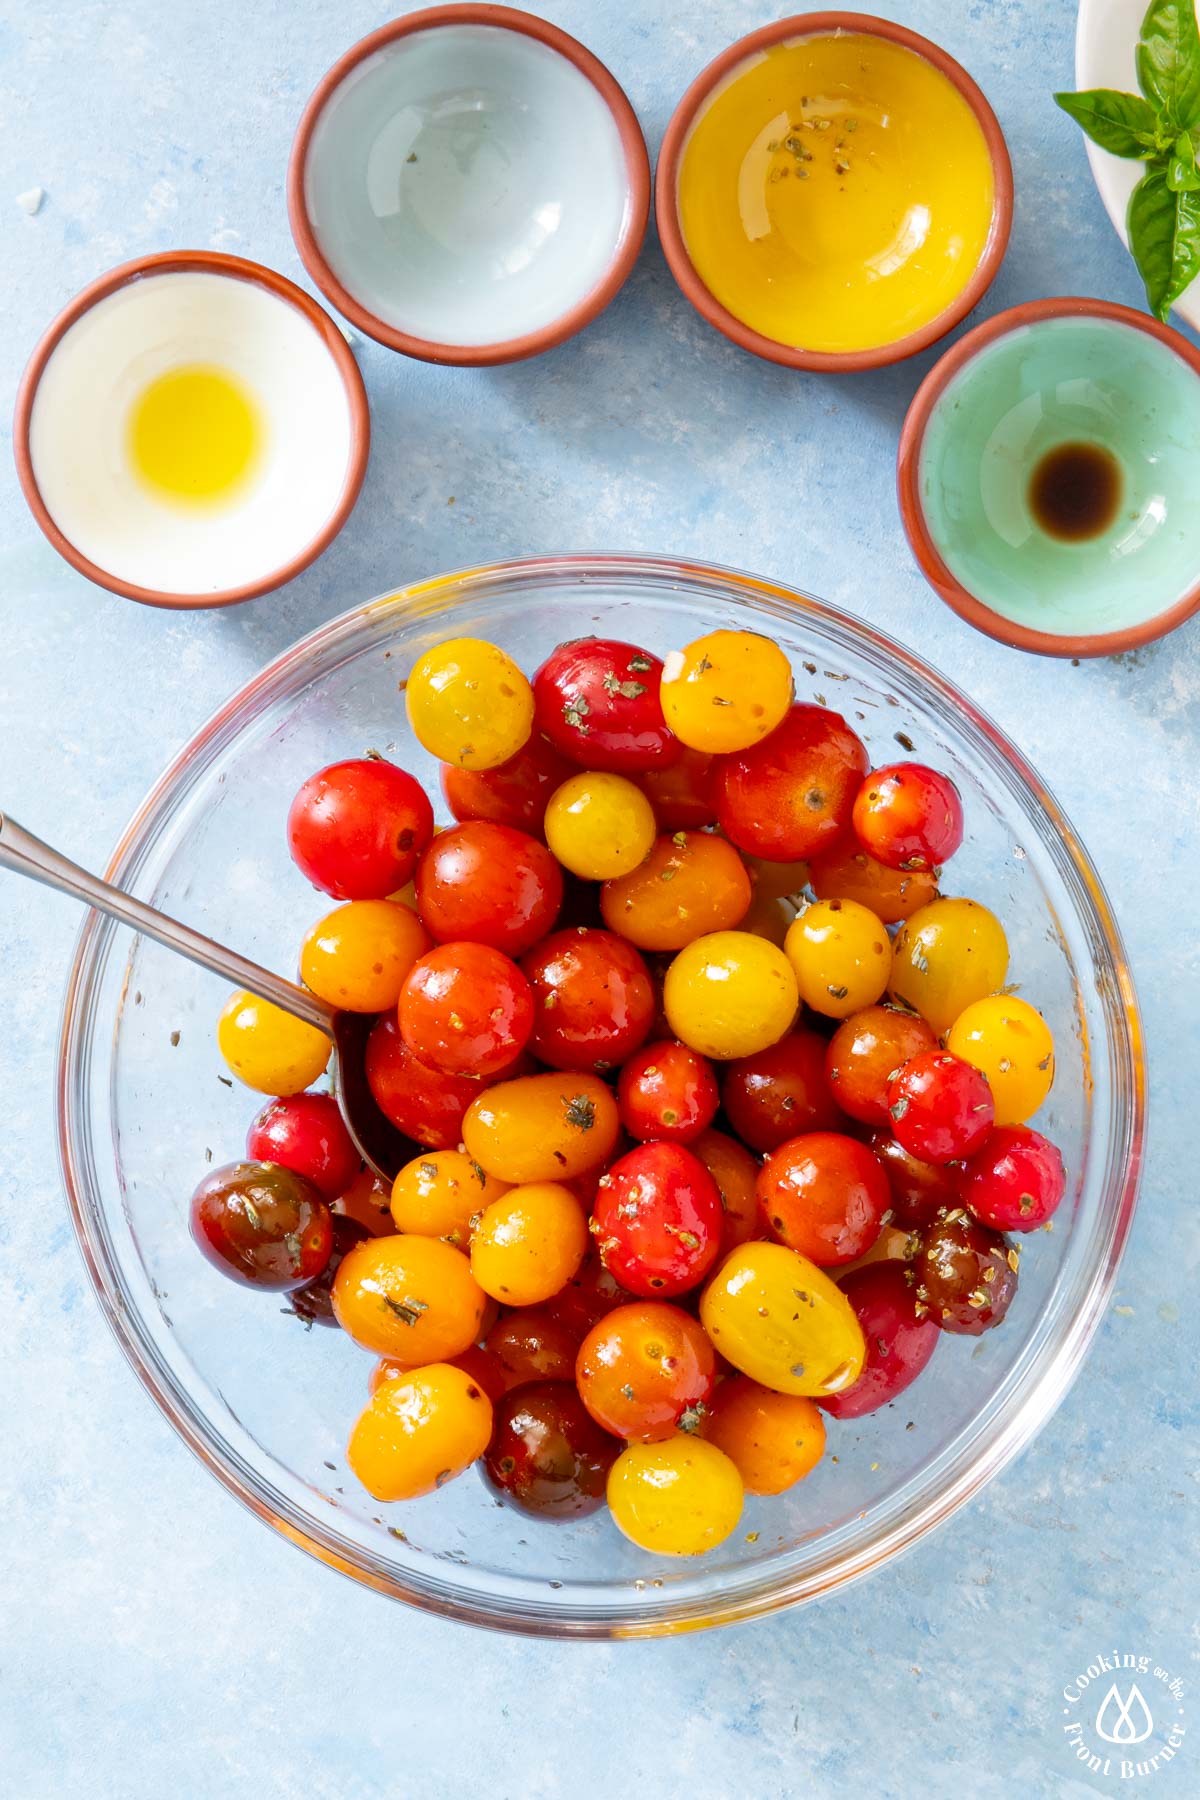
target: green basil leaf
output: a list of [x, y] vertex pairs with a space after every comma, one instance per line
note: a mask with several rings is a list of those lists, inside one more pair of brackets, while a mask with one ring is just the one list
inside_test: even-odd
[[1166, 167], [1167, 184], [1175, 193], [1200, 191], [1200, 170], [1197, 166], [1195, 149], [1191, 135], [1187, 132], [1181, 132], [1177, 139]]
[[1165, 322], [1172, 306], [1200, 271], [1200, 195], [1172, 192], [1163, 169], [1151, 169], [1145, 174], [1131, 197], [1128, 214], [1129, 244], [1146, 289], [1147, 298], [1154, 314]]
[[1055, 93], [1054, 98], [1057, 105], [1076, 121], [1091, 140], [1114, 154], [1125, 158], [1148, 159], [1160, 151], [1156, 111], [1142, 96], [1104, 89], [1098, 89], [1079, 93]]
[[1143, 93], [1160, 108], [1178, 130], [1200, 123], [1200, 38], [1194, 0], [1152, 0], [1143, 21], [1137, 55], [1138, 80]]

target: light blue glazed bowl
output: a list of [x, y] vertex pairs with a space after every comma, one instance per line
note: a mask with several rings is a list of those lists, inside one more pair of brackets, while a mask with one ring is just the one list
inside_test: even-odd
[[[1200, 354], [1180, 335], [1139, 312], [1100, 301], [1073, 298], [1047, 300], [1005, 311], [969, 333], [935, 366], [916, 395], [902, 433], [897, 474], [902, 519], [920, 566], [941, 597], [972, 624], [1014, 647], [1071, 657], [1112, 654], [1162, 636], [1200, 607]], [[1119, 501], [1101, 529], [1084, 541], [1062, 541], [1040, 523], [1031, 499], [1031, 478], [1049, 452], [1078, 442], [1097, 446], [1117, 464]]]

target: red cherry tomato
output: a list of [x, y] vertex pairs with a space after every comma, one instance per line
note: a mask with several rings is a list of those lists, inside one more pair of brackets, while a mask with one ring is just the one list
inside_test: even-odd
[[695, 1430], [700, 1424], [717, 1382], [716, 1352], [702, 1325], [680, 1307], [658, 1302], [637, 1302], [611, 1311], [593, 1327], [579, 1347], [575, 1375], [581, 1398], [593, 1417], [606, 1430], [628, 1441], [660, 1441], [680, 1429]]
[[640, 1145], [613, 1164], [599, 1188], [591, 1225], [603, 1263], [624, 1287], [645, 1298], [669, 1298], [687, 1291], [703, 1279], [716, 1261], [724, 1223], [718, 1186], [699, 1159], [684, 1147], [660, 1142]]
[[758, 1176], [758, 1200], [764, 1217], [779, 1241], [823, 1268], [853, 1262], [867, 1251], [879, 1235], [891, 1198], [886, 1175], [869, 1149], [856, 1140], [834, 1132], [812, 1132], [791, 1140], [769, 1154]]
[[578, 1518], [604, 1506], [608, 1471], [621, 1448], [620, 1442], [603, 1431], [587, 1411], [572, 1382], [550, 1381], [521, 1386], [503, 1398], [496, 1407], [492, 1436], [481, 1464], [488, 1480], [507, 1504], [533, 1516], [547, 1519]]
[[1006, 1237], [975, 1220], [960, 1206], [938, 1215], [924, 1235], [922, 1247], [912, 1266], [918, 1301], [926, 1307], [936, 1326], [955, 1335], [978, 1336], [1002, 1322], [1017, 1290], [1019, 1254]]
[[426, 1064], [452, 1075], [491, 1076], [508, 1067], [525, 1048], [532, 1030], [534, 1006], [528, 981], [511, 958], [487, 945], [460, 941], [442, 945], [418, 959], [406, 977], [400, 996], [398, 1014], [401, 1033], [410, 1051]]
[[795, 704], [775, 730], [750, 749], [714, 758], [714, 780], [718, 819], [724, 833], [740, 850], [777, 862], [795, 862], [830, 848], [849, 828], [854, 798], [870, 762], [862, 742], [839, 714], [817, 705]]
[[448, 764], [441, 767], [441, 788], [451, 812], [457, 821], [486, 820], [541, 838], [546, 804], [552, 792], [575, 771], [544, 737], [535, 735], [509, 760], [488, 770], [469, 770]]
[[207, 1259], [228, 1276], [244, 1284], [281, 1292], [297, 1289], [316, 1278], [327, 1264], [333, 1249], [333, 1223], [329, 1207], [315, 1186], [303, 1177], [278, 1165], [253, 1161], [234, 1163], [212, 1170], [196, 1188], [190, 1204], [190, 1233]]
[[253, 1161], [276, 1163], [310, 1180], [328, 1201], [336, 1199], [354, 1183], [362, 1166], [333, 1096], [325, 1093], [305, 1093], [270, 1101], [254, 1118], [247, 1135], [246, 1156]]
[[893, 1222], [904, 1229], [920, 1228], [930, 1223], [940, 1209], [953, 1206], [958, 1198], [957, 1170], [925, 1161], [915, 1156], [894, 1138], [889, 1129], [881, 1128], [870, 1134], [869, 1146], [884, 1170], [891, 1191]]
[[722, 1083], [722, 1104], [734, 1133], [753, 1149], [768, 1152], [795, 1135], [811, 1131], [836, 1129], [842, 1121], [826, 1075], [826, 1039], [802, 1025], [766, 1050], [727, 1063]]
[[332, 1219], [332, 1249], [324, 1270], [313, 1280], [289, 1293], [290, 1310], [307, 1325], [337, 1326], [338, 1322], [333, 1310], [331, 1294], [332, 1285], [345, 1255], [358, 1244], [372, 1235], [366, 1226], [349, 1217], [335, 1214]]
[[603, 1071], [621, 1064], [646, 1038], [654, 1021], [656, 998], [654, 985], [640, 952], [610, 931], [580, 928], [555, 932], [523, 958], [521, 967], [533, 994], [534, 1019], [530, 1048], [541, 1061], [561, 1070]]
[[547, 1380], [574, 1381], [576, 1353], [580, 1339], [572, 1329], [545, 1306], [531, 1306], [514, 1309], [496, 1322], [488, 1332], [485, 1342], [487, 1350], [494, 1355], [502, 1372], [506, 1391], [524, 1383]]
[[939, 1164], [969, 1158], [982, 1146], [993, 1126], [994, 1106], [990, 1087], [984, 1075], [970, 1064], [946, 1051], [921, 1053], [905, 1064], [888, 1085], [888, 1109], [895, 1138], [917, 1158]]
[[847, 1274], [839, 1284], [857, 1317], [866, 1345], [866, 1357], [859, 1378], [840, 1392], [820, 1398], [818, 1404], [838, 1418], [858, 1418], [889, 1403], [914, 1382], [930, 1360], [938, 1341], [938, 1328], [918, 1299], [906, 1265], [895, 1261], [876, 1263]]
[[533, 678], [536, 726], [565, 757], [586, 768], [629, 774], [663, 767], [678, 757], [682, 748], [664, 721], [659, 695], [662, 660], [635, 646], [615, 640], [588, 638], [563, 644], [553, 651]]
[[913, 1056], [937, 1049], [937, 1039], [931, 1028], [918, 1016], [887, 1005], [872, 1005], [842, 1021], [827, 1046], [826, 1067], [830, 1088], [837, 1103], [846, 1114], [863, 1123], [882, 1125], [888, 1123], [888, 1086], [893, 1075]]
[[676, 760], [666, 767], [647, 771], [637, 777], [637, 783], [651, 802], [660, 834], [681, 830], [697, 830], [716, 822], [716, 810], [712, 787], [712, 755], [685, 746]]
[[920, 763], [899, 763], [873, 771], [863, 782], [854, 801], [852, 820], [855, 836], [869, 856], [895, 870], [931, 870], [945, 863], [960, 847], [963, 836], [963, 809], [957, 789], [948, 777]]
[[1046, 1137], [1026, 1126], [997, 1127], [979, 1151], [967, 1163], [959, 1177], [959, 1193], [964, 1204], [980, 1222], [996, 1230], [1021, 1232], [1038, 1229], [1057, 1209], [1065, 1193], [1066, 1177], [1062, 1154]]
[[383, 759], [359, 759], [333, 764], [310, 777], [301, 787], [290, 807], [287, 829], [292, 858], [311, 883], [339, 900], [382, 899], [406, 885], [433, 831], [433, 810], [422, 788], [410, 774]]
[[365, 1075], [372, 1094], [383, 1113], [399, 1130], [427, 1148], [455, 1148], [462, 1139], [462, 1120], [468, 1107], [483, 1089], [480, 1079], [441, 1072], [420, 1061], [405, 1043], [395, 1014], [382, 1016], [369, 1033], [364, 1059]]
[[487, 944], [515, 958], [528, 949], [552, 927], [563, 899], [561, 869], [545, 846], [529, 835], [506, 826], [481, 820], [460, 824], [439, 833], [420, 860], [415, 880], [419, 915], [437, 941], [467, 940]]
[[605, 1266], [598, 1253], [592, 1250], [579, 1270], [563, 1288], [544, 1305], [545, 1312], [567, 1330], [578, 1344], [595, 1323], [616, 1307], [626, 1304], [635, 1298]]
[[719, 1092], [710, 1062], [697, 1052], [677, 1042], [661, 1041], [644, 1046], [625, 1061], [618, 1082], [618, 1100], [622, 1123], [631, 1136], [642, 1141], [661, 1140], [686, 1144], [700, 1135], [711, 1122], [719, 1103]]

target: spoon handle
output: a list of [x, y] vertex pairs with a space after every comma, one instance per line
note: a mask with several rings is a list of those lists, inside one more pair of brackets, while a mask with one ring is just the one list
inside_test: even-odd
[[129, 926], [172, 951], [246, 989], [296, 1017], [332, 1035], [334, 1011], [309, 991], [289, 982], [87, 872], [21, 827], [15, 820], [0, 811], [0, 866], [63, 892]]

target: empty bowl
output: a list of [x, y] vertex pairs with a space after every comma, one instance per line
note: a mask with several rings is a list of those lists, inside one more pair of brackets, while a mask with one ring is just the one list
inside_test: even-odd
[[921, 569], [942, 598], [973, 625], [1010, 646], [1076, 658], [1124, 651], [1164, 634], [1200, 608], [1200, 517], [1194, 500], [1200, 481], [1200, 353], [1176, 333], [1141, 312], [1089, 298], [1043, 300], [1003, 312], [964, 336], [935, 366], [920, 387], [906, 418], [899, 449], [898, 486], [903, 524]]
[[354, 506], [365, 471], [371, 430], [363, 379], [342, 334], [319, 305], [284, 277], [258, 264], [218, 253], [187, 251], [147, 256], [112, 270], [80, 293], [52, 324], [33, 353], [20, 384], [13, 425], [18, 477], [36, 521], [60, 554], [95, 583], [135, 600], [170, 608], [213, 607], [251, 598], [283, 584], [313, 560], [337, 534]]
[[649, 166], [642, 132], [624, 92], [600, 62], [570, 36], [531, 14], [491, 5], [451, 5], [412, 13], [380, 29], [349, 50], [321, 81], [301, 118], [287, 177], [289, 213], [297, 248], [313, 280], [354, 326], [396, 350], [435, 362], [474, 365], [513, 361], [553, 347], [586, 326], [612, 299], [633, 268], [643, 237], [649, 208]]

